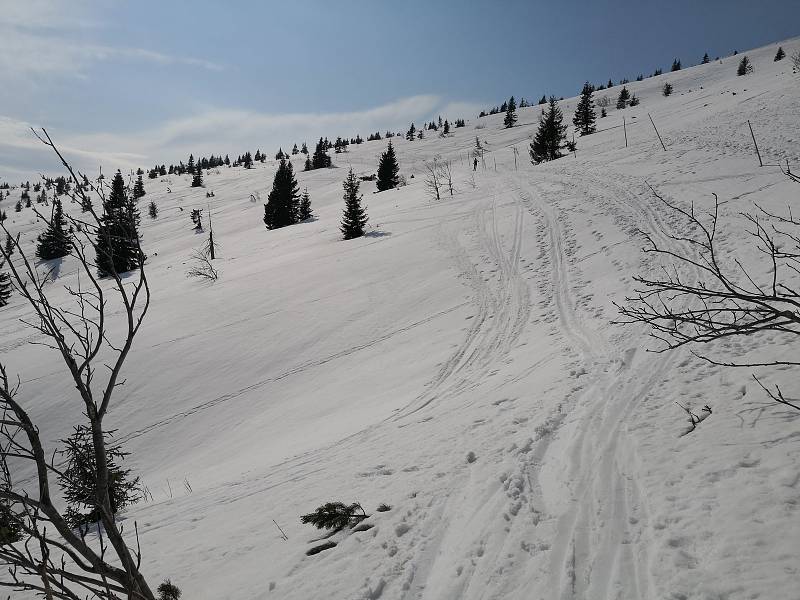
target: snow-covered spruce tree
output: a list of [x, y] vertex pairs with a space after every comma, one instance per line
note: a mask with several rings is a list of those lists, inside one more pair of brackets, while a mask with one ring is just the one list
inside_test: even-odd
[[36, 256], [43, 260], [50, 260], [63, 257], [70, 253], [71, 245], [67, 229], [66, 220], [63, 213], [62, 204], [60, 198], [54, 198], [51, 217], [44, 232], [38, 236], [37, 241]]
[[298, 221], [304, 221], [310, 219], [313, 215], [310, 195], [307, 188], [305, 188], [300, 198], [298, 213]]
[[395, 188], [399, 182], [399, 167], [396, 155], [391, 141], [389, 141], [386, 151], [380, 157], [377, 173], [377, 180], [376, 185], [379, 192]]
[[364, 235], [364, 228], [368, 220], [365, 209], [361, 204], [362, 197], [359, 193], [360, 184], [351, 167], [343, 184], [345, 206], [340, 229], [345, 240], [356, 238]]
[[330, 156], [327, 153], [327, 145], [321, 137], [317, 144], [311, 160], [311, 164], [313, 169], [327, 168], [331, 167], [332, 163]]
[[548, 110], [540, 120], [538, 130], [530, 146], [529, 152], [532, 164], [558, 159], [563, 155], [561, 151], [565, 144], [567, 126], [562, 123], [563, 116], [554, 96], [550, 97]]
[[737, 71], [737, 76], [743, 76], [749, 74], [753, 72], [753, 67], [751, 62], [745, 54], [742, 58], [738, 66]]
[[199, 165], [195, 168], [195, 172], [191, 183], [191, 187], [204, 187], [203, 177], [202, 173], [202, 169]]
[[6, 233], [5, 242], [4, 246], [5, 254], [10, 257], [13, 253], [15, 244], [14, 241], [10, 233]]
[[708, 64], [710, 61], [709, 55], [706, 53], [705, 53], [702, 59], [701, 64]]
[[629, 99], [629, 104], [631, 107], [638, 106], [640, 102], [639, 98], [635, 94], [632, 94], [630, 100]]
[[596, 113], [594, 107], [594, 102], [592, 97], [594, 88], [588, 81], [583, 86], [580, 99], [577, 105], [573, 120], [575, 128], [581, 136], [592, 134], [596, 131]]
[[619, 94], [616, 104], [616, 109], [623, 109], [627, 106], [630, 99], [630, 93], [624, 85]]
[[414, 123], [412, 122], [406, 134], [406, 139], [409, 141], [413, 141], [415, 138], [416, 129]]
[[154, 200], [149, 203], [148, 209], [148, 213], [151, 219], [157, 219], [159, 210]]
[[[91, 430], [85, 426], [81, 425], [76, 427], [72, 435], [61, 442], [66, 446], [62, 453], [65, 459], [65, 464], [59, 477], [59, 483], [69, 507], [65, 511], [65, 517], [72, 527], [85, 527], [100, 520], [99, 508], [96, 500], [98, 496], [94, 444]], [[142, 495], [138, 477], [131, 477], [129, 469], [124, 469], [117, 463], [129, 455], [119, 447], [110, 443], [113, 432], [105, 431], [105, 450], [108, 474], [107, 481], [107, 492], [112, 514], [138, 501]]]
[[138, 215], [135, 203], [129, 200], [121, 173], [118, 170], [112, 182], [111, 191], [103, 203], [103, 211], [97, 231], [95, 244], [97, 270], [100, 277], [123, 273], [140, 268], [143, 257], [139, 248], [138, 221]]
[[299, 217], [299, 188], [293, 172], [292, 163], [282, 158], [273, 180], [273, 186], [265, 205], [264, 222], [268, 229], [276, 229], [296, 223]]
[[144, 188], [142, 174], [138, 174], [133, 190], [133, 195], [134, 199], [138, 199], [146, 195], [145, 189]]
[[671, 71], [673, 72], [681, 70], [681, 62], [680, 60], [676, 58], [673, 62], [671, 67]]
[[506, 109], [506, 113], [504, 119], [504, 128], [510, 128], [514, 126], [517, 120], [516, 108], [517, 108], [514, 96], [512, 95], [507, 103]]
[[665, 97], [670, 96], [673, 90], [673, 86], [668, 82], [666, 82], [662, 88], [662, 92]]
[[782, 47], [779, 47], [774, 58], [775, 63], [776, 62], [781, 60], [786, 56], [785, 52]]

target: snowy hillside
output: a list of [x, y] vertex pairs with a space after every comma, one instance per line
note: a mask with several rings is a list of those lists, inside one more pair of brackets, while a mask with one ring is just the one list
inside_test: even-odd
[[[373, 195], [375, 182], [361, 183], [371, 231], [361, 239], [341, 241], [342, 182], [350, 165], [360, 176], [374, 173], [386, 141], [368, 142], [332, 156], [336, 168], [296, 174], [311, 194], [316, 220], [268, 232], [261, 219], [276, 163], [208, 171], [206, 189], [190, 188], [190, 176], [145, 180], [147, 194], [160, 208], [159, 219], [141, 218], [153, 304], [124, 374], [127, 380], [108, 418], [153, 497], [125, 512], [124, 519], [138, 522], [148, 579], [171, 578], [189, 599], [649, 599], [800, 599], [800, 413], [772, 403], [751, 377], [753, 373], [797, 396], [797, 370], [773, 368], [741, 369], [718, 367], [693, 357], [688, 348], [661, 355], [645, 327], [611, 325], [638, 275], [656, 267], [641, 251], [644, 232], [683, 226], [646, 185], [678, 204], [709, 208], [715, 192], [723, 202], [722, 248], [749, 266], [761, 260], [739, 213], [759, 205], [780, 212], [800, 198], [800, 187], [782, 175], [776, 163], [800, 164], [800, 75], [792, 75], [790, 59], [773, 63], [776, 44], [748, 52], [756, 72], [737, 78], [738, 56], [628, 84], [642, 104], [620, 111], [613, 108], [620, 86], [594, 94], [612, 100], [596, 134], [578, 139], [577, 155], [533, 167], [527, 147], [539, 121], [540, 106], [520, 109], [517, 127], [503, 130], [502, 115], [467, 119], [466, 127], [412, 142], [393, 138], [406, 187]], [[0, 313], [0, 353], [22, 382], [21, 395], [50, 443], [65, 436], [81, 410], [55, 357], [20, 320], [29, 310], [17, 294]], [[371, 529], [334, 536], [337, 547], [306, 557], [319, 533], [298, 518], [330, 499], [363, 504]], [[204, 242], [192, 229], [188, 212], [210, 206], [220, 247], [220, 280], [210, 284], [186, 277], [191, 252]], [[777, 337], [732, 340], [716, 349], [730, 359], [789, 356], [797, 351], [796, 341]], [[457, 193], [432, 202], [423, 188], [423, 163], [438, 155], [454, 163]], [[30, 249], [40, 228], [29, 208], [18, 214], [8, 199], [6, 224]], [[686, 415], [675, 402], [714, 412], [686, 437]], [[489, 151], [473, 176], [468, 157], [478, 135]], [[52, 293], [75, 280], [76, 265], [65, 259]], [[746, 122], [750, 119], [766, 165], [760, 169]], [[569, 123], [577, 98], [559, 102]], [[781, 43], [789, 56], [800, 49], [798, 38]], [[651, 114], [668, 149], [663, 151], [647, 115]], [[668, 80], [675, 88], [668, 98], [660, 92]]]

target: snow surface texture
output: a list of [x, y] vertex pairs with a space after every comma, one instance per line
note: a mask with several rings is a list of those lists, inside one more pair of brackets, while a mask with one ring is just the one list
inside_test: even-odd
[[[189, 598], [385, 599], [800, 599], [800, 415], [768, 400], [746, 370], [714, 367], [685, 352], [647, 353], [657, 346], [643, 327], [613, 327], [614, 306], [633, 290], [632, 275], [651, 269], [639, 233], [680, 223], [647, 190], [645, 179], [672, 201], [709, 207], [713, 191], [725, 202], [721, 247], [750, 264], [759, 259], [738, 215], [757, 202], [777, 212], [800, 198], [800, 189], [771, 165], [759, 169], [746, 121], [752, 121], [765, 163], [800, 161], [800, 77], [791, 73], [791, 61], [772, 62], [777, 44], [748, 53], [756, 73], [737, 78], [738, 56], [627, 85], [642, 103], [623, 112], [613, 108], [620, 86], [595, 94], [612, 101], [595, 135], [578, 139], [578, 154], [535, 167], [526, 158], [541, 108], [520, 109], [518, 127], [502, 129], [503, 115], [470, 120], [444, 140], [432, 131], [424, 141], [394, 140], [407, 188], [373, 195], [374, 182], [361, 184], [371, 223], [369, 235], [346, 243], [340, 240], [341, 184], [349, 164], [360, 174], [374, 173], [386, 141], [366, 143], [332, 159], [338, 168], [297, 174], [301, 187], [309, 187], [317, 220], [270, 232], [261, 221], [276, 162], [208, 172], [205, 190], [189, 188], [190, 176], [147, 180], [141, 220], [154, 301], [109, 417], [153, 497], [122, 516], [139, 522], [146, 574], [154, 584], [169, 576]], [[23, 382], [22, 396], [49, 442], [64, 436], [81, 411], [61, 365], [18, 320], [29, 312], [17, 294], [0, 314], [0, 352]], [[298, 518], [328, 500], [360, 501], [370, 515], [368, 530], [336, 535], [334, 548], [306, 557], [318, 533]], [[211, 204], [220, 251], [220, 280], [212, 284], [186, 278], [191, 253], [203, 240], [190, 229], [189, 210]], [[455, 163], [457, 194], [432, 203], [423, 190], [423, 161], [438, 155]], [[716, 349], [738, 360], [796, 352], [777, 335], [756, 340], [731, 340]], [[11, 227], [30, 249], [40, 228], [29, 209], [14, 213], [12, 199], [4, 201]], [[698, 410], [707, 403], [714, 411], [690, 436], [677, 401]], [[757, 373], [796, 396], [796, 371], [765, 368]], [[478, 135], [489, 150], [473, 179], [466, 155]], [[52, 294], [75, 279], [76, 264], [63, 261]], [[668, 148], [663, 152], [646, 114], [650, 111]], [[150, 199], [161, 208], [156, 222], [145, 216]], [[800, 38], [781, 43], [789, 56], [800, 48]], [[560, 102], [569, 123], [576, 98]], [[668, 99], [660, 93], [666, 80], [675, 87]], [[627, 121], [628, 148], [624, 147], [622, 115]], [[289, 535], [284, 542], [272, 519]]]

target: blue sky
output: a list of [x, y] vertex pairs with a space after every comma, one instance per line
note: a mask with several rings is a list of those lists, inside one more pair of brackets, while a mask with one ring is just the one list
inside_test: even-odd
[[800, 35], [800, 4], [797, 0], [591, 1], [526, 2], [313, 0], [276, 2], [107, 0], [0, 0], [0, 175], [12, 180], [56, 166], [26, 130], [30, 126], [46, 126], [80, 166], [92, 170], [176, 162], [188, 154], [237, 153], [258, 147], [272, 153], [279, 147], [325, 135], [352, 135], [400, 128], [439, 115], [472, 118], [481, 107], [497, 104], [511, 94], [535, 100], [543, 94], [575, 95], [585, 79], [597, 82], [651, 73], [657, 67], [667, 68], [675, 56], [687, 66], [698, 62], [705, 51], [713, 57]]

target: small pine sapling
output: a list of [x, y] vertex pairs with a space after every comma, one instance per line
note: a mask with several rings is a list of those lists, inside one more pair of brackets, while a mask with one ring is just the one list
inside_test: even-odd
[[167, 579], [157, 587], [158, 596], [158, 600], [179, 600], [182, 594], [181, 590], [168, 579]]
[[[301, 516], [301, 522], [305, 524], [310, 524], [319, 529], [330, 529], [339, 531], [349, 526], [352, 527], [368, 517], [361, 505], [357, 502], [349, 505], [336, 501], [338, 502], [328, 502], [320, 506], [313, 512]], [[357, 514], [359, 510], [361, 514]]]
[[311, 204], [311, 200], [310, 195], [306, 187], [300, 198], [299, 211], [298, 217], [300, 221], [304, 221], [310, 219], [313, 215]]

